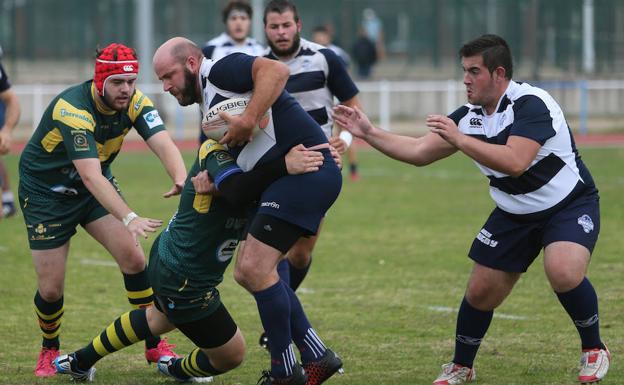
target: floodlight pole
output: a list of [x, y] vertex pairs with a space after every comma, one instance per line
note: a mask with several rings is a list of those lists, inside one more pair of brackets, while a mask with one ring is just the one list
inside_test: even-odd
[[135, 0], [135, 18], [134, 22], [135, 28], [135, 37], [137, 53], [139, 58], [139, 64], [141, 69], [139, 75], [139, 82], [143, 84], [150, 84], [153, 82], [152, 57], [154, 51], [153, 44], [153, 23], [154, 11], [153, 0]]
[[260, 44], [264, 44], [265, 40], [264, 32], [263, 17], [264, 7], [263, 0], [252, 0], [253, 15], [252, 24], [252, 34], [253, 38], [257, 40]]
[[590, 74], [594, 73], [595, 67], [595, 58], [594, 35], [594, 0], [584, 0], [583, 5], [583, 70], [586, 74]]

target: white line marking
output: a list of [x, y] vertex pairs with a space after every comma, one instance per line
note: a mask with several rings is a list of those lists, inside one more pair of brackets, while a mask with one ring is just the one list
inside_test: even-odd
[[80, 263], [84, 265], [101, 266], [112, 267], [116, 267], [118, 266], [116, 262], [114, 261], [104, 260], [86, 259], [82, 259], [81, 258]]
[[[531, 317], [523, 316], [500, 313], [494, 312], [494, 316], [495, 318], [515, 320], [525, 320], [534, 319]], [[427, 308], [432, 311], [450, 313], [457, 313], [459, 309], [450, 307], [436, 306], [428, 306]]]

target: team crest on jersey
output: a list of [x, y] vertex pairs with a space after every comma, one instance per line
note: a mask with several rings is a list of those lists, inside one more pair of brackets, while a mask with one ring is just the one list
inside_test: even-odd
[[73, 140], [74, 150], [77, 151], [88, 151], [89, 149], [89, 145], [85, 132], [81, 130], [72, 130], [71, 133], [73, 136]]
[[594, 230], [594, 225], [592, 220], [590, 216], [586, 214], [585, 214], [578, 218], [577, 222], [583, 229], [584, 233], [589, 233]]
[[227, 152], [223, 151], [216, 153], [215, 157], [217, 161], [218, 165], [222, 165], [232, 160], [232, 157]]

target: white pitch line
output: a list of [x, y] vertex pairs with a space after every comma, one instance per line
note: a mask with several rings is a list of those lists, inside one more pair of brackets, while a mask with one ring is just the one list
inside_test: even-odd
[[[502, 313], [494, 312], [493, 317], [502, 319], [519, 320], [527, 320], [532, 319], [531, 317], [515, 315], [508, 314]], [[450, 307], [436, 306], [429, 306], [426, 308], [433, 311], [449, 313], [457, 313], [459, 309]]]
[[118, 266], [116, 262], [114, 261], [103, 260], [87, 259], [82, 259], [81, 258], [80, 263], [84, 265], [102, 266], [111, 267], [116, 267]]

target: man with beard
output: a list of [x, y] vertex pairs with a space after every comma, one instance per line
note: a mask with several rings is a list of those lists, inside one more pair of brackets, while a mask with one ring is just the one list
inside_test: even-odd
[[[122, 272], [129, 302], [135, 307], [145, 307], [153, 304], [152, 290], [148, 281], [145, 256], [136, 238], [155, 231], [163, 221], [139, 216], [125, 202], [110, 169], [110, 165], [119, 153], [125, 136], [133, 126], [150, 148], [159, 158], [173, 182], [173, 187], [162, 196], [166, 198], [180, 193], [186, 177], [186, 170], [180, 153], [167, 132], [151, 100], [135, 88], [139, 64], [134, 50], [123, 45], [114, 43], [97, 52], [94, 79], [69, 88], [53, 99], [20, 157], [19, 168], [19, 198], [22, 209], [37, 278], [38, 289], [34, 299], [35, 307], [43, 337], [42, 347], [35, 372], [36, 376], [53, 376], [56, 370], [50, 364], [59, 354], [59, 335], [64, 308], [63, 303], [65, 268], [70, 240], [79, 224], [113, 256]], [[146, 360], [156, 363], [161, 356], [174, 354], [165, 340], [154, 337], [146, 340]]]
[[[347, 72], [343, 62], [331, 49], [301, 38], [300, 35], [302, 24], [295, 5], [287, 0], [273, 0], [266, 5], [264, 12], [265, 35], [271, 51], [265, 57], [280, 61], [287, 65], [291, 73], [285, 88], [301, 105], [304, 109], [322, 128], [331, 145], [343, 154], [352, 142], [352, 137], [348, 130], [334, 136], [332, 112], [335, 97], [345, 106], [362, 108], [357, 95], [359, 91]], [[300, 238], [287, 253], [287, 257], [278, 267], [281, 279], [288, 283], [293, 291], [297, 290], [307, 274], [312, 261], [312, 253], [318, 238], [318, 234]], [[260, 345], [267, 347], [266, 337], [263, 333], [260, 339]]]
[[[218, 60], [232, 53], [239, 52], [254, 56], [258, 56], [263, 54], [265, 48], [254, 39], [249, 37], [251, 26], [251, 21], [253, 14], [253, 10], [248, 1], [242, 0], [230, 0], [222, 10], [222, 19], [225, 26], [225, 31], [218, 36], [208, 41], [201, 50], [207, 59]], [[200, 127], [200, 136], [199, 141], [200, 145], [207, 139]]]
[[[227, 143], [239, 167], [244, 171], [252, 170], [287, 153], [292, 146], [302, 144], [309, 149], [320, 149], [325, 160], [318, 171], [306, 174], [285, 176], [270, 185], [262, 194], [254, 214], [250, 216], [245, 243], [239, 247], [234, 274], [235, 280], [254, 296], [262, 323], [270, 340], [271, 370], [263, 374], [259, 383], [265, 385], [314, 385], [322, 383], [342, 367], [342, 362], [321, 340], [308, 320], [298, 299], [292, 289], [279, 278], [276, 269], [278, 263], [300, 237], [315, 234], [323, 216], [338, 196], [342, 182], [340, 172], [332, 157], [327, 139], [319, 126], [283, 88], [289, 76], [288, 68], [279, 62], [238, 53], [232, 54], [216, 62], [204, 58], [200, 49], [188, 39], [177, 37], [166, 42], [157, 49], [153, 59], [154, 69], [165, 91], [173, 95], [182, 106], [197, 102], [205, 112], [219, 102], [234, 98], [249, 98], [248, 104], [242, 115], [232, 116], [223, 112], [219, 114], [228, 126], [228, 131], [220, 142]], [[269, 117], [262, 131], [250, 142], [254, 128], [267, 112]], [[295, 357], [291, 342], [296, 345], [301, 355], [302, 368]]]

